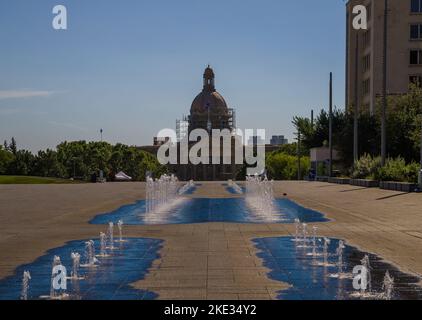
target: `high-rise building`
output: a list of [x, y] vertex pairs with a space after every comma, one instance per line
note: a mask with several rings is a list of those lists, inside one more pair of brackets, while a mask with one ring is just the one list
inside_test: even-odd
[[[383, 63], [384, 11], [384, 0], [349, 0], [347, 4], [346, 74], [346, 107], [351, 108], [357, 103], [359, 110], [375, 111], [376, 99], [382, 95], [383, 81]], [[410, 82], [422, 83], [422, 0], [388, 0], [387, 53], [387, 82], [386, 89], [388, 96], [407, 93]], [[353, 8], [358, 5], [363, 5], [367, 8], [368, 24], [368, 30], [355, 30], [351, 25], [354, 17]]]
[[270, 144], [273, 145], [283, 145], [288, 144], [288, 139], [285, 138], [284, 135], [273, 135], [270, 141]]

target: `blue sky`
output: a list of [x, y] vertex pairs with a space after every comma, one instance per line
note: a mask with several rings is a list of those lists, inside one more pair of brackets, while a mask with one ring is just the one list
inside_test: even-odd
[[[112, 143], [119, 142], [136, 145], [150, 144], [154, 135], [162, 128], [174, 128], [176, 119], [189, 112], [192, 101], [202, 88], [202, 73], [208, 62], [215, 69], [217, 90], [223, 95], [230, 106], [236, 108], [238, 128], [265, 128], [268, 136], [274, 134], [285, 134], [289, 139], [294, 135], [291, 120], [294, 115], [309, 115], [312, 107], [318, 112], [328, 104], [328, 77], [331, 70], [334, 74], [334, 103], [344, 108], [345, 11], [345, 4], [342, 0], [302, 1], [268, 0], [125, 0], [121, 1], [81, 0], [0, 0], [0, 140], [16, 138], [20, 147], [35, 151], [42, 148], [53, 147], [65, 140], [99, 140], [99, 129], [104, 128], [104, 139]], [[52, 8], [59, 4], [66, 5], [68, 12], [68, 31], [57, 31], [52, 28]]]

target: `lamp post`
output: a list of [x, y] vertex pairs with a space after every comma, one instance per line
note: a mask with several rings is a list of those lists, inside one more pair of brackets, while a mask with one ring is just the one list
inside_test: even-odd
[[359, 65], [358, 61], [359, 53], [359, 41], [358, 32], [356, 29], [356, 42], [355, 47], [356, 45], [355, 62], [355, 82], [354, 103], [354, 129], [353, 152], [354, 162], [358, 161], [359, 156], [358, 151], [358, 116], [359, 110], [358, 101], [359, 97], [358, 96], [358, 75]]
[[384, 24], [383, 47], [383, 73], [382, 96], [381, 119], [381, 163], [384, 167], [386, 159], [386, 122], [387, 94], [387, 44], [388, 38], [387, 34], [388, 30], [388, 0], [384, 0]]
[[300, 182], [301, 178], [301, 153], [300, 155], [301, 149], [301, 141], [300, 130], [298, 130], [297, 136], [298, 136], [297, 140], [298, 140], [297, 144], [297, 148], [298, 166], [298, 179]]
[[332, 72], [330, 72], [329, 92], [329, 177], [332, 177], [333, 166], [332, 161], [333, 163], [333, 149], [332, 134], [333, 120], [332, 107], [333, 99], [332, 94], [333, 96], [332, 87]]
[[420, 169], [418, 178], [419, 186], [419, 191], [422, 192], [422, 116], [421, 119], [421, 133], [420, 140], [421, 138], [420, 145]]

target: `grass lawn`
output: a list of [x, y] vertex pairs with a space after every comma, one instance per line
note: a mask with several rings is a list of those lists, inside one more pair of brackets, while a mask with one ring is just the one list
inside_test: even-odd
[[39, 177], [27, 176], [8, 176], [0, 175], [0, 184], [63, 184], [78, 183], [82, 183], [79, 181], [73, 181], [64, 179], [50, 178]]

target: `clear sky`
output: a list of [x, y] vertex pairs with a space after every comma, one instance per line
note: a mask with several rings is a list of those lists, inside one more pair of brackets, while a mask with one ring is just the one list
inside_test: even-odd
[[[99, 129], [104, 128], [104, 139], [112, 143], [120, 142], [132, 145], [152, 144], [152, 138], [161, 128], [175, 128], [175, 120], [188, 113], [193, 99], [202, 90], [202, 73], [208, 62], [215, 69], [217, 89], [225, 98], [230, 107], [236, 107], [238, 128], [265, 128], [268, 136], [274, 134], [285, 134], [289, 139], [293, 137], [292, 116], [297, 115], [309, 115], [312, 107], [318, 112], [328, 104], [328, 79], [330, 70], [334, 73], [334, 103], [339, 107], [344, 108], [345, 38], [345, 3], [341, 0], [129, 0], [107, 0], [0, 0], [0, 140], [16, 138], [20, 147], [36, 151], [41, 148], [52, 147], [65, 140], [99, 140]], [[68, 31], [57, 31], [52, 28], [52, 8], [59, 4], [66, 5], [68, 12]]]

